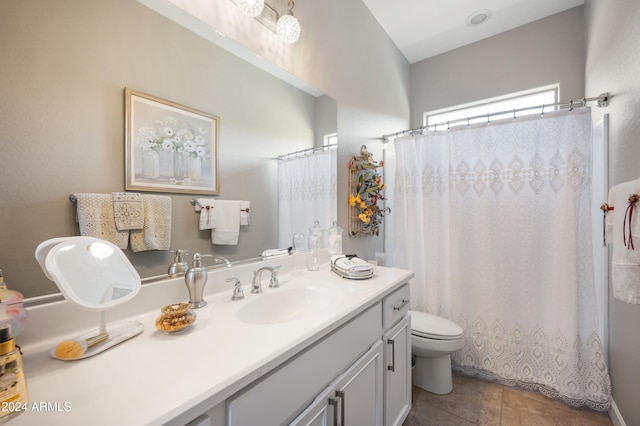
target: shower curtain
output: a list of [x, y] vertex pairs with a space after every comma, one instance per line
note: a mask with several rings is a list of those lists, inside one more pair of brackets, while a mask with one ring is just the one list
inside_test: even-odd
[[312, 154], [279, 161], [278, 168], [279, 220], [279, 248], [292, 246], [293, 233], [300, 233], [307, 237], [309, 229], [317, 219], [323, 228], [329, 228], [337, 218], [337, 150], [333, 150], [318, 152]]
[[462, 372], [537, 391], [575, 406], [585, 406], [605, 411], [610, 405], [610, 382], [597, 322], [592, 257], [590, 174], [591, 148], [591, 109], [583, 108], [569, 112], [554, 112], [534, 117], [526, 117], [396, 140], [396, 177], [394, 197], [395, 265], [416, 271], [411, 284], [412, 308], [442, 316], [454, 321], [464, 328], [465, 347], [453, 354], [454, 368]]

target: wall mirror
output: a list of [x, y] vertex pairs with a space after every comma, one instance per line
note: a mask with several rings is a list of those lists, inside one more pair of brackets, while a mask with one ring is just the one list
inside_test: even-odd
[[[0, 263], [8, 285], [38, 303], [59, 291], [40, 270], [33, 252], [40, 243], [53, 238], [79, 235], [75, 205], [68, 200], [71, 193], [110, 193], [124, 190], [125, 167], [124, 148], [124, 87], [129, 87], [219, 116], [220, 199], [251, 200], [251, 225], [242, 229], [238, 246], [212, 246], [210, 236], [197, 228], [198, 217], [190, 201], [195, 195], [167, 193], [172, 197], [171, 250], [180, 249], [226, 257], [234, 263], [253, 261], [265, 249], [276, 248], [278, 237], [277, 156], [322, 144], [322, 134], [337, 132], [337, 102], [302, 82], [288, 82], [268, 72], [134, 0], [101, 1], [87, 6], [83, 0], [72, 0], [63, 4], [39, 0], [31, 2], [0, 2], [0, 15], [13, 17], [0, 28], [0, 49], [7, 54], [0, 65], [3, 119], [3, 141], [0, 150], [4, 163], [0, 221], [4, 226], [0, 242]], [[174, 255], [168, 251], [124, 252], [144, 283], [165, 277]]]

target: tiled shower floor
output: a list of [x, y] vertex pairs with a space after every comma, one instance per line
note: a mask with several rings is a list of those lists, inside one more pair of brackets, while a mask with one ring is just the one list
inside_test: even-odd
[[612, 425], [607, 413], [583, 408], [578, 409], [570, 407], [561, 402], [551, 399], [539, 394], [453, 373], [454, 390], [448, 395], [437, 395], [424, 391], [417, 387], [413, 387], [413, 407], [403, 426], [429, 426], [434, 425], [457, 426], [487, 425], [524, 426], [568, 425], [583, 426]]

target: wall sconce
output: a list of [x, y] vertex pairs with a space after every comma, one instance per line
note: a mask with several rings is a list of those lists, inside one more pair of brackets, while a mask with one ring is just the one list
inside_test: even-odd
[[277, 35], [280, 41], [289, 44], [295, 43], [299, 38], [301, 31], [300, 22], [293, 16], [293, 9], [295, 5], [294, 0], [288, 0], [288, 8], [280, 14], [275, 11], [270, 5], [263, 0], [232, 0], [244, 14], [257, 20]]
[[264, 0], [237, 0], [237, 5], [244, 14], [250, 17], [255, 17], [259, 16], [262, 12], [264, 8]]
[[277, 34], [281, 41], [288, 44], [295, 43], [299, 38], [301, 29], [299, 22], [293, 15], [294, 1], [290, 0], [288, 2], [288, 9], [281, 14], [277, 20], [276, 29]]

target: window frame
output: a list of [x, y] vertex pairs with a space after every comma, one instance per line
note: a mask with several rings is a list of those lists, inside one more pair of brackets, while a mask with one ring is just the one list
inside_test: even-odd
[[[558, 103], [560, 90], [559, 83], [554, 84], [473, 102], [423, 113], [423, 127], [429, 130], [447, 130], [451, 127], [465, 125], [494, 120], [537, 113], [534, 109], [522, 111], [506, 112], [540, 105], [544, 103], [532, 100], [547, 95], [553, 97], [543, 104], [550, 105]], [[545, 111], [556, 110], [557, 106], [549, 106]], [[483, 118], [469, 119], [481, 115], [487, 116]], [[530, 104], [526, 103], [527, 99], [531, 99]], [[498, 113], [505, 112], [503, 115]]]

